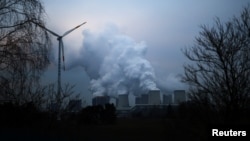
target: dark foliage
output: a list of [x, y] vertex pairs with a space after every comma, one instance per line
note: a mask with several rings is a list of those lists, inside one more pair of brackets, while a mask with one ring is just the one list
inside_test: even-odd
[[0, 113], [3, 115], [0, 120], [7, 126], [11, 126], [18, 127], [23, 126], [32, 127], [36, 127], [34, 128], [41, 126], [43, 123], [42, 127], [51, 128], [49, 127], [54, 126], [56, 128], [63, 126], [67, 128], [67, 126], [76, 126], [78, 127], [84, 125], [93, 125], [114, 124], [116, 120], [116, 109], [114, 105], [112, 104], [105, 104], [105, 106], [97, 105], [99, 106], [89, 106], [85, 108], [83, 108], [80, 112], [76, 113], [77, 112], [69, 113], [65, 112], [61, 114], [61, 120], [58, 120], [57, 115], [55, 112], [43, 112], [36, 108], [34, 104], [32, 103], [27, 103], [20, 106], [15, 104], [9, 103], [7, 103], [0, 106]]
[[96, 106], [89, 106], [85, 108], [79, 113], [78, 122], [80, 125], [85, 124], [111, 124], [115, 123], [116, 119], [116, 109], [114, 105], [112, 104], [105, 104], [105, 106], [98, 105]]
[[9, 127], [7, 128], [15, 127], [13, 128], [19, 127], [32, 128], [47, 127], [45, 126], [49, 127], [49, 125], [51, 122], [51, 121], [56, 119], [54, 115], [50, 113], [42, 112], [37, 109], [34, 103], [30, 102], [29, 103], [25, 103], [21, 105], [10, 103], [1, 104], [0, 107], [0, 121], [1, 127]]
[[167, 105], [156, 105], [140, 106], [138, 105], [134, 107], [129, 113], [130, 114], [132, 118], [146, 118], [144, 119], [149, 118], [164, 118], [169, 116], [174, 114], [171, 114], [172, 111], [173, 113], [173, 107], [171, 105], [165, 106]]

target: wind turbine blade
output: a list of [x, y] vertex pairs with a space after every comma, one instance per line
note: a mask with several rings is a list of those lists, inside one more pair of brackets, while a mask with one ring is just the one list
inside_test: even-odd
[[55, 36], [59, 37], [61, 36], [52, 31], [44, 27], [44, 29], [48, 31], [50, 33]]
[[86, 22], [83, 23], [70, 30], [64, 33], [62, 36], [63, 37], [70, 33], [84, 24], [88, 23]]
[[55, 36], [59, 37], [61, 36], [57, 34], [44, 26], [35, 22], [32, 22], [35, 24], [40, 27], [44, 29], [50, 33]]
[[64, 71], [65, 71], [65, 67], [64, 54], [64, 47], [63, 42], [64, 41], [60, 40], [61, 41], [62, 49], [62, 54], [63, 66]]

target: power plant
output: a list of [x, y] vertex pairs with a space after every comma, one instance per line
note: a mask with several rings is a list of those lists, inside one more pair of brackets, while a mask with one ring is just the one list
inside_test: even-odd
[[98, 96], [93, 98], [92, 101], [92, 105], [104, 105], [107, 103], [112, 103], [118, 108], [131, 107], [129, 106], [136, 105], [177, 105], [183, 102], [187, 101], [187, 97], [185, 91], [186, 90], [174, 90], [172, 94], [163, 94], [159, 91], [161, 90], [151, 90], [146, 94], [142, 94], [139, 96], [135, 97], [135, 102], [134, 104], [130, 104], [129, 94], [121, 94], [116, 98], [112, 98], [108, 96]]
[[160, 94], [160, 90], [151, 90], [146, 94], [142, 94], [141, 96], [137, 97], [136, 96], [135, 103], [136, 105], [140, 104], [144, 104], [157, 105], [161, 104]]
[[[185, 91], [186, 90], [176, 90], [171, 94], [163, 94], [158, 90], [149, 90], [148, 93], [139, 95], [140, 96], [135, 97], [134, 101], [135, 103], [134, 104], [130, 104], [131, 99], [129, 98], [129, 94], [122, 94], [118, 95], [118, 97], [100, 96], [94, 97], [92, 100], [92, 106], [101, 105], [103, 106], [108, 103], [112, 103], [116, 106], [117, 112], [118, 113], [116, 113], [118, 117], [127, 117], [132, 115], [130, 114], [143, 114], [140, 116], [147, 116], [151, 113], [150, 117], [151, 116], [158, 116], [165, 113], [168, 106], [171, 105], [175, 107], [181, 103], [187, 101], [187, 97]], [[153, 115], [151, 114], [154, 113]]]
[[164, 93], [163, 97], [163, 101], [162, 104], [166, 105], [173, 104], [173, 98], [172, 100], [173, 96], [169, 94], [170, 95], [165, 95]]
[[137, 97], [136, 97], [135, 102], [136, 106], [138, 104], [148, 104], [149, 98], [148, 94], [142, 94], [141, 96]]
[[123, 95], [118, 95], [117, 107], [129, 107], [129, 101], [128, 94], [121, 94]]
[[161, 104], [160, 91], [161, 90], [150, 90], [148, 93], [149, 99], [148, 104], [151, 105], [160, 105]]
[[186, 95], [185, 90], [175, 90], [174, 93], [174, 104], [179, 104], [179, 103], [187, 101], [187, 99]]
[[110, 97], [108, 96], [96, 96], [98, 97], [94, 97], [92, 100], [92, 104], [93, 106], [102, 105], [102, 106], [108, 103], [110, 103]]

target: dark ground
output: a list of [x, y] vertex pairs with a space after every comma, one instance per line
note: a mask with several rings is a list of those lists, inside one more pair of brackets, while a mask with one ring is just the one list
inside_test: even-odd
[[98, 140], [107, 141], [138, 141], [142, 140], [163, 141], [169, 140], [171, 141], [176, 140], [180, 140], [185, 139], [185, 141], [190, 140], [206, 140], [206, 129], [198, 124], [194, 123], [185, 122], [184, 120], [162, 119], [141, 119], [135, 118], [133, 119], [117, 119], [116, 124], [98, 125], [86, 125], [78, 126], [74, 123], [68, 123], [53, 125], [49, 128], [42, 127], [34, 129], [26, 128], [7, 128], [1, 129], [0, 140], [11, 140], [26, 141], [30, 140], [47, 141], [78, 141], [82, 140], [87, 141], [100, 141]]
[[[144, 117], [137, 114], [129, 118], [117, 118], [115, 114], [115, 108], [111, 105], [106, 105], [105, 108], [98, 106], [87, 107], [81, 110], [81, 112], [77, 114], [66, 114], [61, 116], [61, 120], [57, 121], [56, 114], [47, 112], [43, 113], [36, 110], [32, 104], [21, 106], [16, 106], [12, 104], [7, 104], [0, 107], [0, 141], [81, 141], [177, 141], [181, 140], [188, 141], [214, 140], [216, 139], [211, 137], [212, 128], [218, 127], [222, 129], [230, 130], [231, 128], [240, 130], [244, 129], [248, 130], [247, 133], [250, 137], [250, 120], [249, 110], [234, 113], [229, 116], [222, 116], [224, 113], [218, 113], [205, 109], [199, 110], [200, 108], [185, 105], [181, 105], [175, 110], [170, 107], [167, 108], [168, 113], [162, 117], [157, 117], [157, 109], [151, 109], [150, 115]], [[239, 141], [243, 138], [233, 138]], [[218, 137], [220, 140], [225, 138]]]

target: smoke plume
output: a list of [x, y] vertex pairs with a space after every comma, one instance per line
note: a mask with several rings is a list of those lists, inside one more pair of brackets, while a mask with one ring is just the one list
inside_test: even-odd
[[171, 93], [175, 90], [184, 90], [188, 89], [187, 85], [185, 85], [185, 84], [181, 82], [181, 74], [171, 73], [166, 74], [164, 73], [159, 73], [158, 71], [158, 78], [156, 75], [157, 81], [157, 83], [156, 81], [158, 87], [161, 91], [162, 92], [166, 94], [170, 94]]
[[75, 60], [71, 63], [71, 67], [78, 65], [82, 65], [89, 76], [91, 80], [90, 85], [90, 89], [94, 96], [98, 96], [107, 95], [115, 97], [120, 94], [132, 94], [137, 96], [150, 90], [158, 89], [155, 83], [155, 76], [154, 71], [149, 61], [145, 59], [145, 55], [147, 50], [145, 42], [136, 43], [131, 37], [121, 34], [115, 26], [109, 25], [104, 29], [100, 32], [96, 33], [88, 31], [84, 31], [83, 34], [84, 37], [83, 46], [80, 50], [78, 55], [75, 55]]

